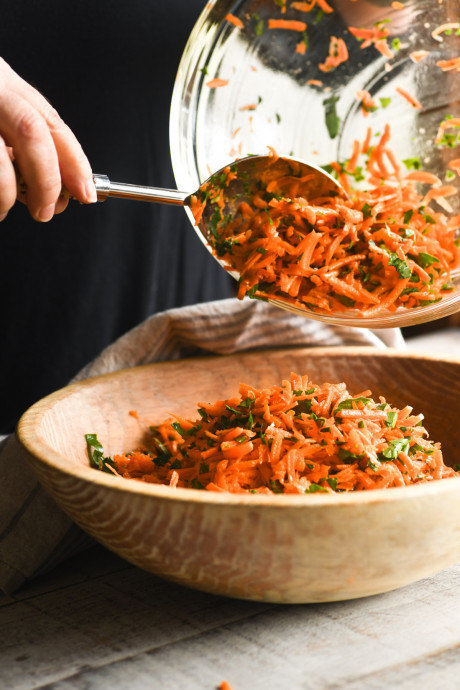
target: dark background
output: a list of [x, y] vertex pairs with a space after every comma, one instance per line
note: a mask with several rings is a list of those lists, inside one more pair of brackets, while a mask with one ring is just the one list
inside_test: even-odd
[[[0, 227], [0, 368], [2, 380], [0, 406], [0, 433], [12, 430], [20, 414], [39, 398], [64, 384], [107, 345], [151, 314], [174, 307], [233, 295], [234, 283], [208, 254], [181, 208], [147, 203], [110, 200], [89, 207], [71, 201], [67, 210], [47, 224], [35, 223], [21, 204], [17, 204]], [[205, 3], [200, 0], [81, 0], [72, 3], [55, 0], [16, 0], [0, 9], [0, 55], [23, 77], [46, 96], [78, 137], [95, 172], [107, 174], [112, 180], [175, 188], [169, 153], [169, 108], [176, 72], [185, 43]]]

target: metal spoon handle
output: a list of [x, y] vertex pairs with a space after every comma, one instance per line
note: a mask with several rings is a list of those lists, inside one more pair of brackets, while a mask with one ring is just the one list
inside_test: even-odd
[[94, 174], [93, 177], [96, 189], [98, 200], [103, 201], [110, 197], [115, 197], [143, 201], [148, 201], [176, 205], [184, 205], [189, 194], [177, 190], [157, 188], [116, 182], [113, 182], [105, 175]]

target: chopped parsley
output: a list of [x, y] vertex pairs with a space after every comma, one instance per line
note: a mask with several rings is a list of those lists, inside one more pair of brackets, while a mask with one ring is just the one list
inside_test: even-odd
[[399, 275], [403, 278], [409, 278], [412, 272], [407, 263], [403, 260], [398, 257], [396, 253], [391, 253], [388, 263], [389, 266], [393, 266], [397, 271]]
[[312, 481], [307, 489], [305, 489], [305, 493], [309, 493], [326, 492], [327, 494], [327, 489], [316, 483], [313, 482]]
[[87, 446], [87, 450], [90, 466], [101, 471], [112, 473], [109, 467], [115, 469], [115, 465], [112, 459], [109, 457], [104, 456], [104, 452], [102, 444], [98, 440], [96, 434], [85, 434], [85, 438]]
[[337, 113], [336, 106], [337, 102], [339, 101], [339, 97], [335, 96], [331, 96], [323, 101], [323, 105], [325, 110], [325, 122], [330, 138], [333, 139], [338, 135], [340, 123], [340, 119]]
[[386, 462], [389, 460], [396, 460], [401, 452], [407, 454], [409, 450], [409, 438], [403, 437], [405, 438], [394, 439], [388, 442], [388, 447], [379, 453], [378, 452], [378, 457], [381, 462]]

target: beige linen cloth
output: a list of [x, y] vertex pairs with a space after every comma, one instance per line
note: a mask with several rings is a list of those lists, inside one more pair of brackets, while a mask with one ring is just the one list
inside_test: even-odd
[[[369, 330], [330, 326], [289, 313], [262, 302], [229, 299], [221, 301], [175, 309], [152, 316], [107, 348], [75, 377], [74, 381], [132, 366], [199, 355], [217, 354], [222, 355], [247, 350], [285, 346], [310, 346], [369, 345], [379, 347], [404, 347], [404, 342], [399, 330]], [[0, 588], [6, 593], [11, 593], [31, 578], [50, 569], [65, 558], [92, 543], [89, 537], [73, 524], [42, 488], [29, 468], [25, 454], [14, 436], [3, 439], [0, 447]]]

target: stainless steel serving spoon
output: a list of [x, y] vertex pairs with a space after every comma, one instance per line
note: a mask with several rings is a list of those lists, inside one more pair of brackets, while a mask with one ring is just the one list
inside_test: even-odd
[[[227, 187], [223, 188], [225, 196], [225, 203], [230, 210], [235, 208], [235, 198], [240, 203], [244, 195], [250, 198], [252, 191], [256, 189], [258, 183], [268, 170], [274, 178], [289, 174], [294, 174], [299, 177], [310, 177], [304, 184], [308, 189], [310, 196], [321, 196], [340, 195], [347, 199], [347, 195], [342, 187], [334, 178], [321, 168], [292, 157], [282, 157], [275, 159], [270, 156], [253, 155], [240, 159], [222, 168], [216, 172], [201, 185], [199, 190], [191, 193], [182, 192], [177, 190], [156, 188], [116, 182], [112, 182], [106, 175], [93, 174], [98, 200], [105, 200], [109, 197], [146, 201], [189, 207], [193, 196], [199, 194], [201, 189], [210, 185], [218, 186], [220, 177], [230, 168], [236, 173], [236, 177]], [[198, 224], [199, 231], [205, 236], [209, 234], [208, 221], [204, 220]]]
[[[347, 199], [348, 195], [339, 183], [330, 175], [321, 168], [301, 160], [289, 157], [257, 156], [249, 156], [231, 163], [218, 171], [205, 181], [196, 192], [188, 193], [175, 190], [141, 186], [110, 181], [106, 175], [94, 174], [94, 178], [98, 199], [102, 201], [112, 197], [184, 206], [200, 238], [216, 260], [225, 268], [226, 264], [216, 254], [212, 246], [215, 235], [215, 223], [213, 223], [213, 204], [207, 204], [200, 220], [197, 224], [191, 209], [192, 197], [201, 195], [203, 190], [217, 189], [222, 191], [223, 197], [222, 214], [236, 216], [242, 201], [247, 200], [249, 204], [262, 179], [277, 180], [284, 176], [299, 177], [299, 189], [296, 195], [311, 198], [338, 196]], [[454, 299], [447, 298], [434, 304], [410, 310], [401, 308], [395, 311], [368, 317], [359, 316], [352, 310], [334, 313], [322, 313], [314, 312], [300, 303], [296, 304], [275, 295], [269, 295], [268, 302], [299, 315], [332, 324], [376, 328], [399, 327], [432, 320], [454, 313], [459, 309], [458, 298]], [[230, 167], [234, 174], [233, 179], [228, 184], [223, 180]], [[225, 269], [237, 280], [241, 276], [235, 271], [228, 271], [228, 265]], [[459, 277], [454, 275], [454, 281], [458, 287]]]

